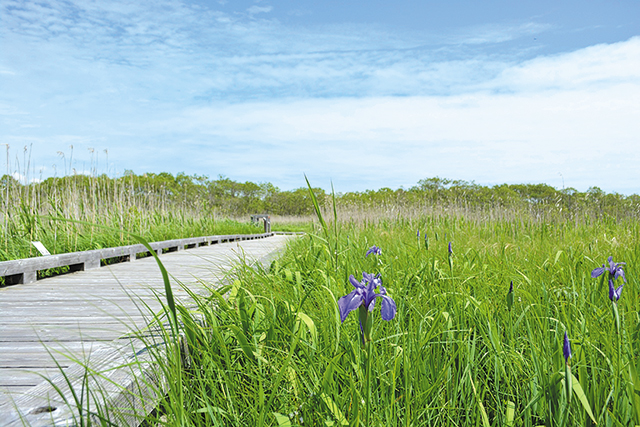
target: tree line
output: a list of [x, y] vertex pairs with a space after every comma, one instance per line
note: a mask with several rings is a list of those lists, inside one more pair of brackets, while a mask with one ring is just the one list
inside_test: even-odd
[[[120, 203], [140, 209], [206, 211], [236, 217], [256, 213], [289, 216], [313, 215], [313, 206], [307, 186], [291, 190], [281, 190], [271, 183], [238, 182], [223, 176], [214, 179], [201, 175], [154, 173], [136, 174], [128, 170], [122, 177], [112, 178], [104, 174], [95, 176], [78, 175], [50, 178], [38, 183], [22, 184], [9, 175], [4, 175], [0, 181], [0, 192], [5, 196], [5, 213], [11, 203], [10, 199], [33, 200], [39, 205], [55, 205], [56, 197], [72, 197], [85, 207], [91, 205], [107, 206]], [[526, 210], [534, 214], [553, 212], [566, 216], [589, 214], [597, 216], [606, 215], [617, 218], [640, 217], [640, 196], [605, 192], [596, 186], [583, 192], [570, 188], [557, 189], [546, 184], [507, 184], [484, 186], [472, 182], [435, 177], [423, 179], [410, 188], [368, 190], [360, 192], [339, 192], [332, 196], [319, 187], [313, 190], [321, 206], [329, 207], [334, 199], [340, 209], [373, 209], [393, 206], [418, 209], [430, 207], [453, 208], [478, 211], [500, 208]]]

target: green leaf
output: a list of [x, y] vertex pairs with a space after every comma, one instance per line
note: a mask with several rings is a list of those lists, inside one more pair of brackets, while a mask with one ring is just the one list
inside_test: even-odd
[[308, 179], [305, 173], [305, 179], [308, 186], [309, 193], [314, 207], [315, 212], [320, 222], [328, 242], [329, 239], [329, 232], [328, 227], [322, 215], [321, 208], [320, 210], [319, 204]]
[[284, 269], [284, 272], [286, 280], [290, 282], [293, 282], [293, 276], [292, 272], [288, 269]]
[[225, 415], [226, 413], [224, 410], [218, 407], [217, 407], [208, 406], [195, 410], [196, 413], [213, 413], [213, 412], [217, 413], [221, 415]]
[[333, 415], [340, 424], [341, 425], [349, 425], [345, 417], [333, 400], [329, 396], [323, 392], [321, 395], [321, 397]]
[[333, 383], [333, 374], [337, 365], [337, 361], [342, 357], [343, 353], [340, 353], [333, 358], [328, 364], [323, 375], [322, 385], [322, 389], [325, 390], [328, 388], [329, 384]]
[[[336, 333], [334, 353], [338, 351], [338, 347], [340, 342], [340, 320], [339, 309], [337, 303], [333, 303], [335, 304], [331, 304], [334, 308], [334, 314], [333, 318], [335, 323], [335, 329]], [[322, 286], [325, 290], [331, 296], [331, 300], [335, 302], [336, 300], [334, 295], [330, 288], [322, 284]]]
[[240, 281], [239, 280], [235, 280], [232, 286], [231, 285], [230, 293], [228, 297], [228, 303], [233, 305], [237, 297], [238, 291], [241, 285]]
[[302, 279], [301, 273], [298, 271], [295, 272], [296, 286], [300, 289], [302, 289], [303, 288]]
[[562, 254], [563, 252], [562, 250], [558, 250], [555, 257], [554, 264], [557, 264], [559, 258]]
[[575, 376], [571, 373], [572, 381], [572, 385], [573, 391], [576, 396], [581, 403], [583, 407], [590, 417], [593, 422], [597, 424], [589, 403], [585, 394], [579, 382]]
[[316, 348], [317, 340], [317, 330], [315, 324], [311, 318], [309, 316], [302, 312], [298, 312], [297, 315], [298, 319], [304, 323], [307, 327], [311, 335], [312, 341], [311, 345], [314, 349]]
[[291, 384], [294, 394], [294, 395], [297, 399], [298, 395], [297, 376], [295, 369], [290, 366], [287, 368], [287, 372], [288, 378]]
[[525, 280], [526, 280], [529, 285], [533, 284], [532, 283], [531, 279], [525, 275], [525, 274], [520, 271], [516, 269], [517, 272], [522, 275]]
[[225, 291], [210, 289], [211, 295], [209, 299], [210, 301], [215, 300], [218, 306], [221, 310], [226, 311], [229, 309], [229, 305], [227, 301], [224, 297], [223, 295], [227, 292], [227, 290], [223, 290]]
[[565, 392], [568, 404], [572, 403], [571, 402], [571, 397], [572, 381], [574, 377], [571, 371], [570, 367], [568, 363], [566, 363], [565, 366]]
[[279, 427], [292, 427], [291, 421], [290, 421], [289, 417], [286, 416], [279, 413], [273, 413], [273, 414], [277, 422]]
[[245, 297], [245, 293], [241, 288], [238, 294], [238, 309], [239, 317], [241, 322], [242, 328], [246, 337], [250, 336], [252, 331], [250, 329], [250, 316], [249, 318], [247, 303]]
[[475, 397], [480, 410], [483, 424], [483, 427], [491, 427], [489, 421], [486, 411], [482, 402], [479, 396], [478, 396], [476, 388], [471, 375], [471, 373], [469, 370], [469, 378], [472, 388]]
[[256, 362], [255, 354], [254, 353], [253, 348], [248, 341], [242, 329], [241, 329], [236, 325], [229, 325], [228, 327], [233, 331], [239, 343], [242, 350], [248, 358], [254, 362]]
[[510, 427], [514, 426], [515, 410], [515, 406], [514, 402], [510, 401], [507, 401], [506, 404], [505, 426]]

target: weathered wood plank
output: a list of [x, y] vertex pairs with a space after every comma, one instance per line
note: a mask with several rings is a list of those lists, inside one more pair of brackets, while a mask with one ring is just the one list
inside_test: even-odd
[[[148, 360], [132, 359], [132, 352], [141, 341], [124, 336], [129, 330], [146, 326], [149, 315], [146, 309], [159, 310], [164, 293], [164, 285], [154, 258], [143, 258], [135, 261], [110, 265], [97, 269], [43, 279], [31, 284], [0, 288], [0, 425], [21, 425], [21, 417], [33, 425], [66, 425], [73, 416], [75, 408], [60, 408], [60, 400], [49, 382], [41, 380], [44, 375], [68, 393], [80, 386], [85, 367], [82, 360], [91, 360], [89, 368], [104, 375], [94, 387], [104, 389], [111, 406], [134, 409], [135, 414], [118, 411], [112, 415], [123, 425], [136, 425], [136, 417], [153, 407], [162, 379], [155, 377]], [[255, 264], [269, 265], [290, 237], [277, 236], [266, 239], [234, 240], [228, 243], [201, 245], [196, 242], [194, 248], [165, 254], [160, 258], [172, 277], [172, 287], [176, 298], [188, 301], [187, 292], [180, 286], [187, 286], [190, 291], [202, 292], [224, 279], [225, 272], [241, 258]], [[66, 374], [74, 378], [74, 386], [69, 390], [53, 359], [52, 353]], [[125, 361], [134, 362], [135, 370], [111, 370]], [[51, 412], [36, 413], [35, 409], [49, 406], [59, 408]]]
[[31, 388], [13, 400], [12, 405], [7, 404], [2, 419], [5, 426], [21, 426], [25, 420], [32, 426], [71, 425], [79, 425], [78, 409], [67, 402], [83, 390], [94, 391], [88, 398], [94, 410], [96, 404], [105, 403], [113, 405], [113, 409], [108, 415], [116, 425], [130, 425], [140, 421], [143, 416], [151, 410], [159, 392], [163, 389], [162, 379], [155, 376], [150, 368], [152, 357], [143, 341], [134, 340], [118, 348], [104, 346], [92, 352], [89, 362], [76, 363], [55, 375], [51, 379]]
[[[119, 257], [125, 257], [128, 261], [135, 260], [138, 253], [148, 253], [147, 248], [141, 244], [120, 247], [60, 254], [0, 262], [0, 276], [7, 277], [10, 282], [15, 282], [26, 284], [36, 282], [36, 271], [66, 266], [70, 266], [72, 271], [81, 271], [99, 268], [101, 260]], [[196, 247], [204, 245], [217, 244], [222, 242], [248, 241], [273, 236], [272, 232], [258, 235], [238, 235], [210, 236], [171, 240], [149, 243], [149, 246], [159, 254], [183, 250], [186, 247]]]

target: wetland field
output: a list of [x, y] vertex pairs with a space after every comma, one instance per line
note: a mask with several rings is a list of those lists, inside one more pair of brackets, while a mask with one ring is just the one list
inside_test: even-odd
[[[640, 329], [638, 279], [640, 252], [637, 196], [610, 195], [592, 189], [585, 193], [560, 191], [532, 196], [533, 187], [503, 188], [503, 198], [495, 198], [500, 189], [458, 184], [423, 181], [421, 189], [331, 195], [309, 188], [297, 194], [305, 207], [294, 215], [274, 214], [274, 228], [304, 231], [272, 265], [260, 270], [240, 264], [227, 277], [226, 285], [188, 305], [166, 299], [165, 310], [154, 317], [168, 338], [166, 352], [156, 360], [157, 369], [167, 380], [168, 390], [155, 411], [146, 417], [144, 425], [401, 426], [640, 426]], [[117, 244], [99, 237], [108, 233], [122, 245], [131, 231], [151, 240], [183, 230], [192, 235], [261, 230], [240, 219], [246, 212], [209, 203], [214, 199], [175, 198], [178, 193], [136, 192], [132, 176], [128, 181], [96, 180], [79, 190], [70, 184], [41, 191], [35, 186], [4, 186], [4, 193], [21, 198], [21, 203], [5, 204], [3, 255], [11, 259], [17, 238], [42, 241], [58, 250]], [[270, 212], [265, 197], [257, 196], [253, 211]], [[98, 232], [89, 222], [123, 230], [121, 234]]]
[[166, 422], [199, 425], [246, 425], [515, 426], [640, 425], [639, 334], [637, 265], [640, 261], [639, 228], [636, 220], [546, 221], [525, 215], [503, 219], [469, 218], [452, 214], [409, 218], [379, 219], [373, 211], [371, 220], [319, 223], [317, 229], [294, 242], [284, 256], [264, 272], [238, 267], [233, 284], [212, 293], [211, 300], [202, 300], [197, 310], [177, 309], [192, 359], [189, 370], [171, 369], [175, 383], [182, 386], [163, 403]]

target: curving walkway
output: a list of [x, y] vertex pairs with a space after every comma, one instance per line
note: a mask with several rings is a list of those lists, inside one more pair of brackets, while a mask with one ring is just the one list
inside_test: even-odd
[[[161, 308], [156, 296], [165, 294], [160, 269], [152, 257], [137, 260], [40, 280], [34, 283], [0, 288], [0, 426], [23, 425], [70, 425], [68, 409], [63, 408], [59, 395], [45, 378], [49, 378], [64, 387], [65, 380], [60, 375], [60, 367], [71, 375], [84, 373], [84, 369], [74, 361], [91, 360], [90, 365], [130, 359], [140, 345], [123, 336], [133, 329], [145, 326], [146, 303], [153, 311]], [[187, 284], [191, 290], [198, 292], [206, 289], [202, 283], [219, 283], [224, 273], [243, 257], [250, 263], [269, 264], [294, 236], [288, 235], [276, 235], [262, 239], [223, 243], [164, 254], [160, 258], [171, 276], [175, 299], [186, 298], [186, 293], [175, 282]], [[117, 373], [109, 380], [122, 385], [130, 380], [131, 373], [121, 375]]]

